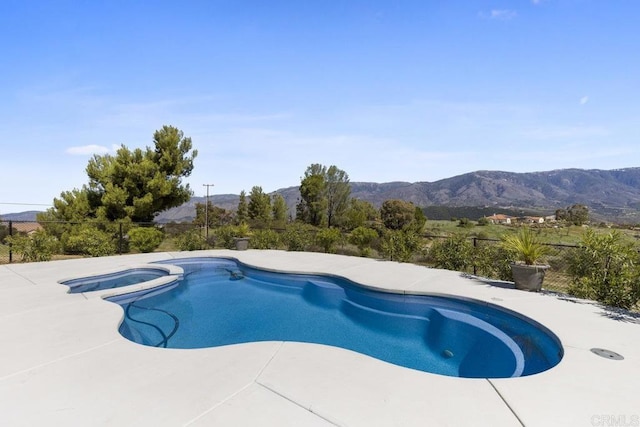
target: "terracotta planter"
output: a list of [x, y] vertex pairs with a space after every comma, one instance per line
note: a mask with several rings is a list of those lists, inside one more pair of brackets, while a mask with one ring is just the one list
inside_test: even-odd
[[236, 237], [235, 239], [234, 237], [235, 246], [236, 250], [247, 250], [248, 248], [249, 240], [251, 240], [247, 237]]
[[538, 292], [541, 290], [546, 270], [551, 266], [547, 265], [530, 265], [515, 263], [511, 264], [512, 274], [516, 289], [527, 291]]

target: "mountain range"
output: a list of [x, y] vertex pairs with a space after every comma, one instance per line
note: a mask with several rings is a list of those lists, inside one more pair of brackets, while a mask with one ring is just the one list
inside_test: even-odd
[[[496, 210], [519, 210], [542, 215], [551, 215], [559, 208], [565, 208], [575, 204], [583, 204], [589, 208], [592, 220], [603, 220], [621, 223], [640, 223], [640, 167], [613, 170], [583, 169], [564, 169], [541, 172], [520, 173], [497, 171], [476, 171], [432, 182], [391, 182], [385, 183], [351, 182], [351, 196], [368, 201], [378, 208], [387, 199], [399, 199], [412, 202], [421, 207], [445, 206], [450, 207], [481, 207]], [[205, 197], [193, 197], [189, 202], [161, 213], [156, 218], [158, 222], [176, 222], [191, 221], [195, 216], [195, 204], [204, 202]], [[237, 209], [238, 194], [211, 195], [210, 200], [214, 205], [230, 210]], [[274, 191], [283, 195], [292, 215], [299, 197], [298, 185]], [[2, 218], [17, 220], [11, 213]], [[35, 219], [35, 214], [27, 221]]]
[[[371, 202], [377, 208], [387, 199], [399, 199], [412, 202], [417, 206], [479, 207], [510, 210], [519, 210], [542, 215], [552, 215], [556, 209], [568, 207], [575, 204], [582, 204], [588, 207], [593, 219], [624, 223], [634, 223], [640, 221], [640, 167], [611, 170], [565, 169], [541, 172], [518, 173], [498, 171], [476, 171], [432, 182], [391, 182], [385, 183], [351, 182], [351, 196]], [[195, 216], [195, 204], [204, 202], [204, 197], [194, 197], [186, 204], [162, 213], [157, 217], [160, 222], [190, 220]], [[295, 206], [300, 196], [297, 186], [275, 190], [284, 197], [291, 213], [295, 212]], [[237, 207], [238, 195], [215, 195], [210, 199], [214, 205], [233, 210]]]

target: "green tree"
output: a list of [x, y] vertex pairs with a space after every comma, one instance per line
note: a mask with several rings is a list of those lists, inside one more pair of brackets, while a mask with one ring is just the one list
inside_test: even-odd
[[563, 221], [568, 220], [568, 214], [567, 209], [562, 208], [555, 210], [555, 216], [557, 221]]
[[422, 208], [416, 206], [414, 212], [414, 227], [417, 232], [420, 233], [422, 232], [427, 221], [427, 218], [424, 213]]
[[326, 184], [324, 176], [326, 169], [322, 166], [318, 164], [312, 164], [307, 170], [299, 188], [301, 199], [297, 206], [296, 219], [314, 226], [320, 226], [325, 224], [326, 218], [327, 201], [325, 196]]
[[588, 208], [584, 205], [580, 204], [575, 204], [567, 209], [568, 216], [568, 220], [574, 224], [579, 226], [585, 224], [589, 219], [589, 212]]
[[[86, 170], [90, 182], [79, 189], [62, 192], [60, 198], [54, 199], [53, 207], [38, 216], [38, 221], [84, 221], [91, 219], [114, 221], [121, 220], [140, 222], [151, 222], [155, 215], [162, 211], [182, 204], [190, 199], [191, 191], [188, 184], [182, 185], [182, 178], [189, 176], [193, 168], [193, 161], [198, 152], [192, 149], [191, 139], [184, 136], [179, 129], [169, 126], [165, 126], [154, 133], [154, 147], [150, 148], [130, 150], [123, 145], [117, 151], [115, 155], [95, 155], [89, 160]], [[57, 234], [69, 231], [67, 227], [56, 227], [51, 225], [48, 230]]]
[[248, 216], [250, 219], [259, 221], [266, 224], [271, 218], [271, 200], [269, 195], [264, 193], [261, 186], [254, 186], [249, 195], [249, 201], [247, 210]]
[[344, 220], [343, 215], [348, 206], [348, 203], [351, 191], [348, 174], [344, 171], [333, 165], [327, 169], [325, 176], [325, 185], [327, 204], [327, 223], [328, 227], [339, 225]]
[[87, 192], [86, 187], [82, 190], [74, 189], [70, 191], [63, 191], [59, 198], [54, 198], [53, 203], [53, 207], [44, 212], [37, 213], [37, 220], [49, 234], [54, 236], [61, 240], [64, 246], [63, 236], [71, 231], [72, 228], [78, 227], [72, 223], [78, 223], [89, 220], [94, 219], [95, 211], [90, 205]]
[[283, 225], [286, 221], [287, 210], [288, 210], [284, 197], [280, 194], [273, 194], [272, 211], [272, 215], [274, 222]]
[[129, 218], [134, 222], [151, 222], [156, 214], [167, 209], [178, 206], [188, 201], [192, 194], [188, 184], [183, 185], [182, 178], [189, 176], [193, 169], [193, 161], [198, 152], [192, 149], [192, 138], [185, 137], [183, 132], [172, 126], [164, 126], [153, 134], [154, 148], [130, 150], [123, 145], [117, 150], [116, 155], [94, 155], [86, 169], [89, 180], [87, 190], [90, 207], [95, 210], [95, 216], [100, 219], [113, 220]]
[[566, 208], [556, 209], [555, 214], [556, 220], [561, 221], [565, 221], [579, 226], [584, 224], [589, 221], [589, 210], [587, 206], [580, 204], [575, 204], [571, 206]]
[[412, 203], [399, 200], [386, 200], [382, 205], [380, 212], [381, 219], [386, 228], [393, 230], [399, 230], [406, 229], [415, 223], [415, 207]]
[[249, 217], [248, 214], [248, 207], [246, 199], [246, 194], [244, 190], [242, 190], [239, 196], [239, 200], [236, 215], [236, 224], [246, 223]]
[[195, 207], [196, 209], [196, 216], [192, 223], [204, 228], [206, 216], [208, 219], [209, 228], [213, 228], [230, 224], [232, 221], [232, 214], [225, 209], [214, 205], [209, 200], [208, 205], [208, 211], [205, 212], [206, 203], [196, 203]]
[[297, 219], [315, 226], [325, 226], [329, 227], [339, 225], [343, 220], [343, 214], [347, 208], [351, 189], [347, 173], [333, 165], [328, 168], [319, 164], [312, 164], [307, 169], [299, 187], [301, 198], [296, 208]]
[[361, 199], [351, 198], [348, 206], [344, 214], [344, 221], [342, 225], [345, 230], [353, 230], [359, 227], [365, 226], [369, 223], [375, 221], [379, 218], [379, 211], [369, 202]]
[[204, 228], [206, 222], [209, 228], [213, 228], [215, 223], [215, 219], [212, 214], [212, 212], [214, 207], [211, 201], [204, 203], [195, 203], [196, 216], [193, 221], [193, 225], [194, 224]]

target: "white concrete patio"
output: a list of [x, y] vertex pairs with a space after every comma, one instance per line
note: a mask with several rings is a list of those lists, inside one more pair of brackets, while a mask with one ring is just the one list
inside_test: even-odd
[[[640, 426], [640, 318], [606, 311], [593, 303], [565, 299], [549, 294], [532, 294], [498, 286], [454, 272], [370, 259], [323, 254], [274, 251], [215, 251], [159, 253], [0, 266], [0, 426], [211, 426], [533, 426]], [[119, 306], [91, 295], [69, 294], [59, 280], [107, 272], [163, 259], [194, 256], [230, 256], [250, 265], [278, 270], [335, 274], [372, 287], [410, 293], [448, 294], [490, 302], [519, 312], [545, 325], [561, 339], [565, 354], [558, 367], [530, 377], [491, 380], [453, 378], [403, 368], [347, 350], [320, 345], [286, 342], [265, 342], [195, 350], [158, 349], [134, 344], [117, 333], [123, 313]], [[603, 359], [589, 351], [595, 347], [611, 350], [625, 356], [621, 361]]]

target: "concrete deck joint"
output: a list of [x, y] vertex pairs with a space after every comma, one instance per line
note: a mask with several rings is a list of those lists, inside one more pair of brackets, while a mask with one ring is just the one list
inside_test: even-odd
[[526, 427], [523, 421], [522, 420], [500, 392], [495, 386], [491, 380], [487, 378], [487, 381], [491, 386], [495, 392], [500, 398], [505, 405], [518, 421], [522, 427]]
[[260, 370], [254, 379], [254, 382], [258, 383], [257, 382], [260, 377], [267, 368], [271, 363], [278, 353], [281, 350], [285, 343], [283, 340], [273, 353], [272, 355], [262, 368]]
[[35, 286], [37, 286], [37, 283], [25, 276], [16, 271], [9, 265], [7, 265], [6, 268], [14, 274], [25, 280]]
[[292, 399], [282, 394], [265, 384], [256, 381], [255, 383], [264, 389], [289, 402], [323, 420], [337, 427], [343, 426], [341, 424], [322, 415], [317, 412], [313, 411], [313, 407], [307, 407]]
[[32, 371], [47, 366], [81, 355], [94, 351], [121, 341], [120, 339], [116, 339], [105, 343], [86, 349], [82, 351], [72, 353], [47, 362], [43, 363], [18, 371], [12, 373], [4, 376], [0, 377], [0, 381]]
[[275, 349], [273, 353], [269, 358], [267, 362], [263, 365], [256, 375], [252, 381], [246, 384], [242, 387], [219, 402], [186, 423], [183, 425], [187, 426], [191, 425], [212, 412], [237, 396], [250, 387], [255, 384], [262, 386], [257, 380], [269, 365], [276, 356], [284, 344], [282, 341], [279, 346]]
[[251, 386], [255, 382], [250, 382], [245, 385], [236, 391], [230, 394], [224, 399], [219, 402], [189, 421], [184, 424], [185, 427], [191, 425], [212, 412], [227, 402], [240, 394]]

